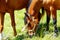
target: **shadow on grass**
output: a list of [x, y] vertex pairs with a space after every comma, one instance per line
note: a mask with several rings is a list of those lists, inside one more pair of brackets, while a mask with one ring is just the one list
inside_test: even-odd
[[[43, 33], [47, 30], [46, 29], [47, 24], [45, 23], [43, 24], [42, 22], [41, 25], [40, 23], [36, 32], [36, 35], [40, 37], [44, 37], [45, 34]], [[50, 23], [49, 26], [50, 28], [50, 26], [53, 27], [53, 23]], [[53, 30], [49, 30], [49, 32], [53, 32]], [[59, 29], [60, 31], [60, 28]]]
[[23, 35], [19, 35], [14, 39], [17, 40], [22, 40], [26, 37]]
[[58, 31], [60, 32], [60, 27], [58, 27]]
[[45, 31], [46, 23], [42, 24], [42, 23], [38, 25], [38, 28], [36, 32], [36, 36], [42, 37], [43, 33], [44, 29]]

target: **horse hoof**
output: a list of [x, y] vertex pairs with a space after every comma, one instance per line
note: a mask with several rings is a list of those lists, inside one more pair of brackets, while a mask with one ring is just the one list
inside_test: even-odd
[[54, 36], [57, 37], [58, 35], [58, 30], [54, 30]]
[[14, 33], [14, 36], [18, 35], [16, 34], [18, 33]]
[[58, 33], [54, 33], [53, 36], [56, 37], [58, 36]]
[[55, 33], [58, 34], [58, 30], [54, 30]]

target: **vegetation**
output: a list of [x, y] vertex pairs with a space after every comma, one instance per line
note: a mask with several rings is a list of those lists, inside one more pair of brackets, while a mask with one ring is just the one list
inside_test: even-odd
[[4, 26], [4, 31], [3, 29], [4, 35], [5, 38], [6, 36], [8, 40], [60, 40], [60, 11], [58, 9], [57, 14], [57, 26], [59, 30], [59, 35], [56, 37], [53, 36], [54, 33], [53, 32], [54, 29], [52, 17], [51, 18], [49, 28], [50, 26], [49, 32], [50, 30], [49, 34], [45, 34], [44, 36], [44, 32], [46, 25], [46, 12], [45, 14], [42, 18], [40, 22], [38, 32], [37, 30], [37, 35], [32, 37], [33, 38], [29, 38], [27, 34], [26, 35], [26, 30], [23, 32], [21, 31], [24, 25], [24, 17], [25, 9], [21, 10], [18, 10], [14, 12], [15, 16], [16, 27], [18, 35], [15, 37], [13, 35], [13, 30], [11, 24], [10, 17], [8, 13], [5, 15]]

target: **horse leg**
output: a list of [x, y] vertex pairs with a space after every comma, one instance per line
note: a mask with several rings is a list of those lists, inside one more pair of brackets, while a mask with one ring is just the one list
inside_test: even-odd
[[0, 39], [2, 40], [3, 34], [2, 34], [4, 23], [4, 17], [5, 13], [0, 13]]
[[44, 7], [42, 7], [42, 14], [44, 14]]
[[15, 23], [14, 12], [11, 12], [10, 14], [11, 20], [11, 24], [14, 32], [14, 36], [18, 35], [17, 34], [15, 26], [17, 25]]
[[54, 31], [56, 33], [58, 33], [57, 24], [57, 14], [55, 8], [52, 12], [53, 21], [54, 27], [55, 28]]
[[26, 13], [27, 15], [27, 12], [23, 14], [25, 14], [24, 20], [24, 24], [26, 24], [27, 23], [27, 19], [25, 18], [27, 18]]
[[47, 17], [47, 21], [46, 19], [47, 24], [46, 31], [50, 30], [49, 29], [49, 28], [50, 16], [51, 14], [49, 10], [46, 10]]

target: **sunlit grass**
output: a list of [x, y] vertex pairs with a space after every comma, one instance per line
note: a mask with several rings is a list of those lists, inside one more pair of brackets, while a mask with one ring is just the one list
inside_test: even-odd
[[[40, 29], [38, 32], [41, 34], [39, 35], [43, 35], [45, 36], [43, 37], [39, 36], [41, 37], [37, 36], [33, 36], [32, 38], [27, 37], [25, 30], [24, 32], [21, 32], [22, 28], [24, 25], [24, 16], [25, 10], [23, 9], [24, 10], [19, 10], [14, 12], [15, 16], [16, 27], [18, 35], [15, 37], [13, 35], [13, 29], [12, 29], [10, 17], [8, 13], [5, 15], [5, 19], [4, 22], [5, 20], [4, 25], [4, 35], [10, 37], [7, 39], [12, 40], [60, 40], [60, 33], [58, 37], [54, 37], [52, 36], [53, 32], [52, 32], [54, 29], [53, 23], [52, 20], [52, 16], [51, 19], [50, 23], [49, 27], [50, 27], [49, 31], [51, 31], [50, 33], [45, 35], [43, 33], [44, 29], [43, 28], [46, 27], [46, 14], [44, 15], [40, 22], [40, 28], [41, 28], [43, 29]], [[60, 30], [60, 11], [58, 9], [57, 14], [57, 26]], [[60, 32], [60, 31], [59, 30], [59, 32]]]

